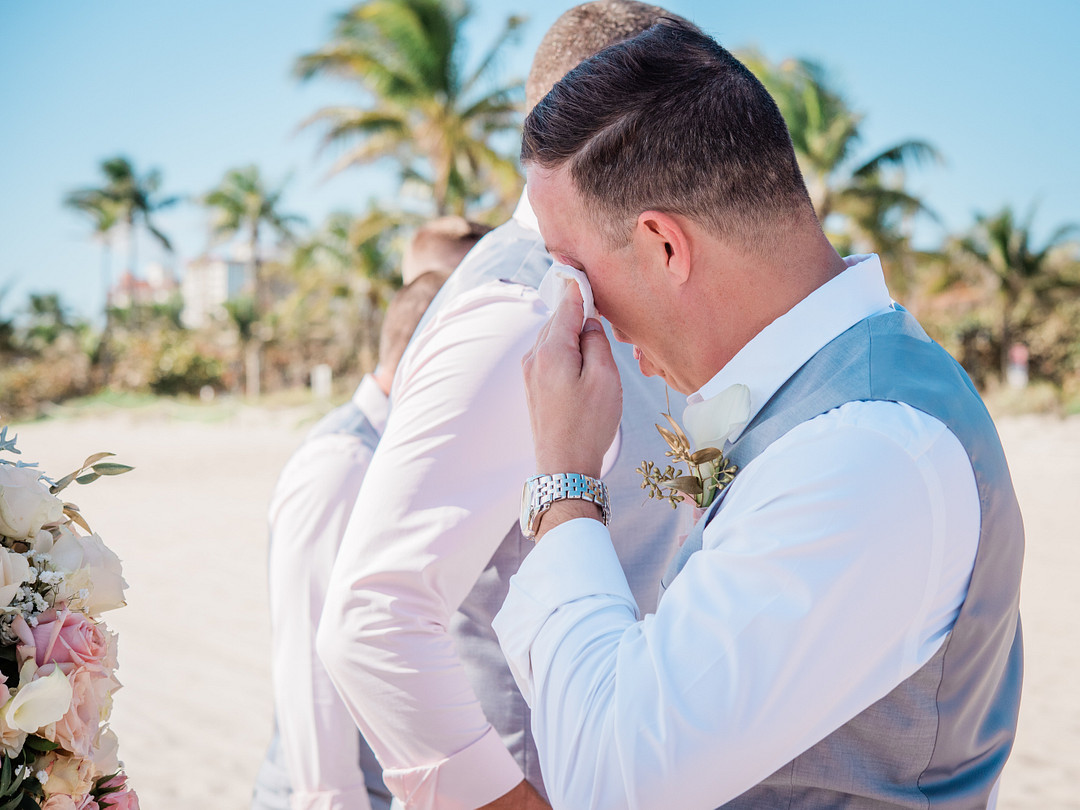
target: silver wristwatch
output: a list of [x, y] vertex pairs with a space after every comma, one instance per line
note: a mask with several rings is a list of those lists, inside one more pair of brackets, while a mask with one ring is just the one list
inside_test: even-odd
[[606, 484], [598, 479], [578, 473], [558, 473], [533, 476], [527, 480], [523, 488], [520, 517], [521, 532], [526, 539], [533, 540], [536, 535], [542, 515], [555, 501], [567, 499], [581, 499], [597, 504], [601, 508], [603, 524], [607, 525], [610, 520], [610, 509]]

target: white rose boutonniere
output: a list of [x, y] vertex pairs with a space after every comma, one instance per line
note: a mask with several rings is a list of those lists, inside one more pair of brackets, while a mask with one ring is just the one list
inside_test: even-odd
[[664, 454], [678, 463], [685, 463], [689, 470], [685, 472], [672, 464], [662, 469], [652, 462], [644, 461], [638, 471], [643, 477], [642, 488], [648, 490], [649, 497], [669, 500], [674, 508], [690, 498], [700, 508], [707, 507], [734, 478], [738, 468], [729, 462], [722, 452], [723, 445], [734, 432], [747, 424], [750, 412], [750, 399], [748, 386], [737, 384], [706, 400], [689, 405], [684, 412], [685, 431], [668, 413], [664, 414], [672, 429], [655, 425], [671, 449]]

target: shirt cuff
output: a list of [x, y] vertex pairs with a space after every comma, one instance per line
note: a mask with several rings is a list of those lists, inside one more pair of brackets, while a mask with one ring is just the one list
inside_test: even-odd
[[552, 611], [562, 605], [584, 597], [603, 594], [623, 598], [636, 607], [633, 596], [612, 543], [609, 531], [600, 521], [588, 518], [577, 518], [561, 524], [547, 532], [528, 555], [514, 578], [521, 590]]
[[290, 810], [372, 810], [369, 795], [365, 786], [361, 785], [357, 787], [339, 790], [313, 791], [308, 792], [298, 791], [293, 791], [290, 797]]
[[434, 765], [411, 768], [390, 768], [383, 771], [384, 782], [407, 810], [474, 810], [506, 794], [524, 779], [523, 773], [494, 728], [490, 728], [481, 738], [466, 748]]
[[604, 595], [626, 603], [636, 619], [640, 618], [639, 611], [612, 543], [608, 529], [599, 520], [579, 518], [561, 524], [545, 533], [523, 562], [517, 574], [511, 577], [507, 598], [492, 624], [511, 671], [528, 706], [533, 706], [531, 649], [548, 618], [563, 605], [588, 597]]

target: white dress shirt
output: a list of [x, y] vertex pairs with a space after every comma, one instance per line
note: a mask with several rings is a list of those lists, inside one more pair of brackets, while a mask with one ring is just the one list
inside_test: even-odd
[[[549, 315], [535, 288], [498, 281], [456, 293], [458, 270], [439, 295], [449, 299], [421, 324], [399, 365], [393, 386], [391, 412], [337, 560], [318, 641], [319, 650], [352, 714], [384, 767], [385, 784], [407, 808], [450, 810], [482, 806], [509, 791], [523, 779], [522, 771], [486, 718], [447, 627], [517, 517], [522, 481], [534, 472], [534, 459], [520, 361]], [[500, 239], [524, 238], [512, 228], [489, 233], [470, 253], [470, 266], [500, 259]], [[535, 242], [535, 221], [527, 207], [514, 214]]]
[[[902, 403], [854, 401], [793, 428], [738, 472], [716, 517], [705, 529], [702, 550], [690, 557], [653, 614], [640, 618], [603, 525], [589, 518], [570, 521], [547, 532], [511, 581], [510, 592], [494, 626], [512, 671], [533, 711], [533, 729], [550, 798], [555, 808], [715, 808], [744, 792], [881, 698], [925, 663], [945, 640], [964, 598], [978, 543], [980, 513], [974, 474], [962, 445], [942, 423]], [[751, 417], [807, 359], [853, 324], [892, 305], [875, 255], [849, 258], [849, 268], [759, 333], [690, 402], [743, 382], [751, 391]]]
[[[292, 788], [291, 803], [294, 810], [368, 810], [370, 803], [359, 761], [359, 733], [316, 654], [315, 639], [331, 572], [352, 507], [376, 447], [370, 437], [337, 430], [319, 434], [318, 427], [284, 466], [271, 500], [269, 512], [270, 532], [269, 582], [272, 626], [272, 660], [276, 722]], [[385, 424], [389, 401], [371, 375], [365, 376], [350, 403], [380, 432]]]

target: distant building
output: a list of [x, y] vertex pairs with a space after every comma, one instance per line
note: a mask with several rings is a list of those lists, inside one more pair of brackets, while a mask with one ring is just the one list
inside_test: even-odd
[[158, 263], [149, 263], [146, 268], [146, 279], [139, 278], [129, 271], [125, 272], [109, 291], [108, 302], [110, 307], [118, 309], [127, 309], [133, 306], [146, 306], [166, 303], [178, 290], [180, 286], [171, 270]]
[[247, 261], [205, 255], [189, 262], [186, 266], [181, 288], [183, 301], [182, 321], [187, 328], [201, 328], [208, 325], [212, 320], [225, 315], [224, 303], [253, 288]]

